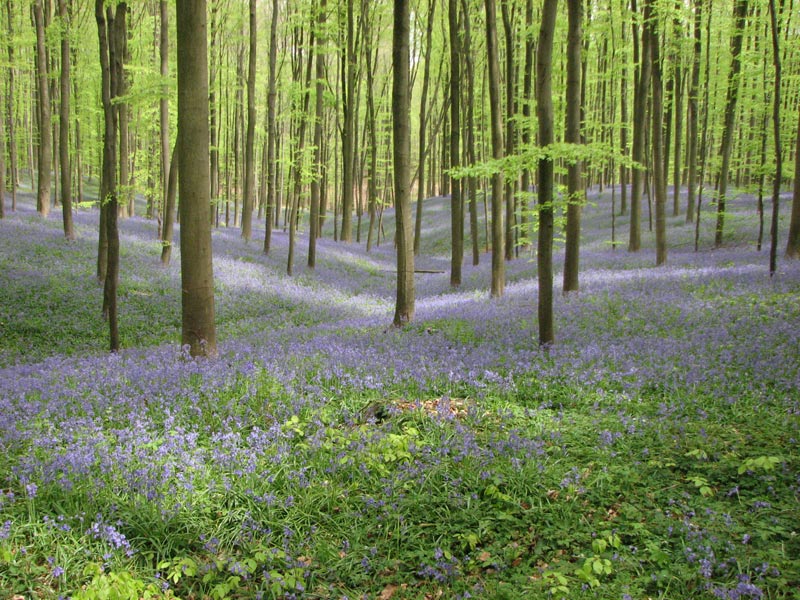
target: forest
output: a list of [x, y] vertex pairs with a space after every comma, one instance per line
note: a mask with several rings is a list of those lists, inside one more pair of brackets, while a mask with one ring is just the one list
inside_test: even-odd
[[792, 0], [152, 0], [4, 0], [0, 20], [0, 457], [0, 599], [396, 599], [651, 598], [800, 599], [800, 13]]

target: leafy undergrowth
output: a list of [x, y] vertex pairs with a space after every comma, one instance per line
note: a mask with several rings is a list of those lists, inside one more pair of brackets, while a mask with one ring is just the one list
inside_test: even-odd
[[[334, 400], [294, 394], [263, 373], [210, 395], [199, 392], [159, 405], [143, 404], [126, 415], [111, 411], [59, 435], [49, 419], [27, 425], [39, 439], [52, 439], [51, 447], [28, 441], [14, 444], [14, 469], [3, 474], [12, 487], [3, 491], [0, 554], [0, 589], [39, 598], [165, 597], [198, 598], [419, 598], [642, 597], [796, 598], [800, 584], [798, 521], [798, 398], [739, 397], [736, 401], [680, 394], [587, 392], [564, 384], [553, 386], [522, 377], [511, 391], [456, 398], [377, 397], [361, 393]], [[75, 424], [81, 422], [81, 405], [71, 404]]]
[[[276, 235], [275, 254], [265, 258], [233, 230], [215, 232], [221, 341], [218, 361], [192, 361], [174, 348], [177, 269], [158, 267], [158, 247], [148, 222], [125, 221], [122, 319], [133, 347], [111, 357], [102, 353], [103, 324], [95, 322], [98, 293], [92, 274], [90, 213], [80, 215], [78, 242], [65, 246], [53, 220], [42, 223], [28, 212], [3, 221], [0, 251], [0, 361], [0, 463], [0, 598], [155, 598], [210, 599], [665, 598], [800, 599], [800, 302], [800, 268], [784, 261], [774, 279], [766, 276], [765, 256], [741, 245], [698, 254], [672, 247], [669, 268], [648, 268], [652, 255], [615, 252], [607, 246], [607, 204], [587, 208], [580, 294], [556, 298], [557, 344], [545, 353], [531, 339], [536, 292], [532, 263], [520, 259], [508, 265], [509, 283], [503, 300], [487, 298], [488, 267], [466, 268], [463, 288], [450, 291], [447, 273], [419, 276], [417, 319], [403, 330], [387, 329], [392, 307], [391, 243], [369, 253], [323, 241], [316, 273], [300, 268], [294, 280], [282, 276], [284, 240]], [[421, 263], [435, 271], [447, 259], [427, 256]], [[670, 240], [691, 237], [691, 229], [675, 229]], [[743, 224], [734, 239], [752, 239]]]

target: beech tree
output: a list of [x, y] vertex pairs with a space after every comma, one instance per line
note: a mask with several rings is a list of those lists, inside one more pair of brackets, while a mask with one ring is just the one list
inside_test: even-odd
[[[582, 86], [581, 51], [583, 42], [582, 25], [582, 0], [567, 0], [569, 26], [567, 48], [566, 117], [565, 142], [573, 144], [581, 144], [581, 90]], [[567, 214], [565, 259], [563, 277], [563, 292], [577, 291], [579, 287], [579, 266], [580, 224], [583, 195], [580, 161], [576, 158], [568, 165], [567, 186]]]
[[397, 282], [395, 311], [393, 323], [398, 328], [413, 320], [415, 309], [414, 260], [410, 203], [410, 86], [409, 75], [410, 53], [410, 40], [409, 5], [408, 0], [394, 0], [393, 22], [392, 57], [393, 71], [392, 104], [393, 157], [396, 222]]
[[[498, 50], [495, 0], [485, 0], [485, 11], [486, 35], [491, 121], [492, 156], [498, 163], [504, 158], [503, 124], [501, 105], [500, 74]], [[502, 297], [504, 293], [505, 281], [504, 252], [505, 236], [503, 216], [503, 175], [499, 168], [492, 175], [492, 192], [491, 213], [492, 225], [491, 240], [492, 246], [491, 297]]]
[[52, 139], [51, 120], [51, 102], [49, 82], [49, 67], [47, 59], [45, 24], [42, 0], [33, 0], [33, 12], [36, 34], [36, 58], [38, 125], [38, 133], [39, 139], [37, 147], [37, 210], [44, 217], [49, 216], [51, 200]]
[[181, 266], [182, 344], [188, 347], [191, 356], [217, 356], [216, 341], [211, 233], [209, 219], [210, 192], [208, 76], [206, 0], [176, 0], [177, 12], [178, 106], [178, 145], [181, 239]]
[[[537, 202], [539, 219], [538, 254], [537, 270], [538, 280], [538, 313], [539, 345], [544, 346], [554, 343], [553, 313], [553, 274], [552, 255], [554, 215], [554, 164], [551, 156], [544, 154], [538, 161], [538, 198]], [[552, 93], [552, 56], [558, 0], [545, 0], [543, 7], [539, 35], [539, 43], [537, 55], [536, 97], [537, 103], [537, 118], [539, 129], [538, 141], [541, 148], [548, 150], [554, 141], [554, 123]]]
[[245, 145], [245, 166], [244, 189], [242, 213], [242, 237], [249, 242], [252, 235], [252, 216], [255, 193], [255, 177], [254, 154], [256, 112], [255, 107], [255, 87], [257, 52], [257, 33], [256, 0], [249, 0], [249, 42], [247, 88], [247, 129]]
[[60, 188], [64, 234], [67, 240], [74, 240], [75, 236], [72, 215], [72, 194], [69, 135], [70, 125], [70, 95], [71, 91], [70, 78], [70, 22], [68, 0], [59, 0], [58, 4], [61, 23], [61, 40], [60, 49], [61, 59], [60, 92], [59, 138]]

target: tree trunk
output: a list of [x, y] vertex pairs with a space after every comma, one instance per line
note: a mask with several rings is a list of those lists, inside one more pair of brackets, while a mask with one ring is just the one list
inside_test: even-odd
[[214, 311], [214, 289], [210, 225], [208, 216], [210, 196], [208, 74], [206, 39], [206, 0], [177, 0], [178, 114], [178, 146], [181, 236], [182, 341], [182, 345], [188, 348], [191, 356], [217, 356]]
[[277, 176], [276, 147], [277, 130], [276, 125], [276, 103], [277, 91], [276, 87], [277, 73], [277, 46], [278, 0], [272, 0], [272, 6], [269, 53], [269, 75], [267, 101], [268, 105], [267, 118], [267, 186], [264, 245], [263, 250], [264, 254], [268, 254], [270, 250], [272, 229], [275, 216]]
[[241, 235], [247, 242], [252, 238], [252, 216], [255, 194], [255, 180], [254, 147], [256, 111], [255, 106], [255, 90], [257, 47], [257, 29], [256, 0], [249, 0], [249, 49], [247, 87], [247, 127], [245, 145], [245, 165], [244, 192], [242, 212], [242, 231]]
[[652, 86], [652, 121], [653, 183], [655, 199], [656, 235], [656, 266], [665, 264], [667, 259], [666, 232], [666, 198], [665, 155], [666, 151], [663, 139], [662, 114], [663, 110], [661, 63], [659, 53], [658, 18], [654, 13], [653, 0], [646, 0], [644, 8], [646, 43], [650, 47]]
[[723, 132], [720, 151], [721, 163], [719, 178], [716, 227], [715, 228], [715, 247], [721, 247], [723, 240], [726, 200], [729, 175], [731, 152], [736, 116], [736, 108], [739, 94], [741, 65], [741, 50], [748, 9], [748, 0], [735, 0], [735, 29], [731, 39], [731, 66], [728, 79]]
[[688, 168], [687, 179], [687, 200], [686, 223], [691, 223], [694, 219], [697, 178], [698, 130], [699, 87], [701, 64], [702, 40], [702, 12], [703, 0], [695, 0], [694, 9], [694, 35], [691, 80], [688, 96], [687, 140], [688, 144], [687, 155]]
[[[531, 143], [531, 106], [534, 100], [533, 95], [533, 65], [535, 58], [534, 53], [533, 0], [526, 0], [525, 15], [525, 61], [523, 79], [523, 88], [522, 107], [523, 125], [521, 131], [521, 140], [523, 148], [527, 149]], [[531, 240], [534, 231], [528, 226], [528, 212], [531, 202], [531, 170], [526, 166], [523, 170], [521, 179], [522, 195], [522, 210], [520, 218], [521, 235], [524, 240]]]
[[785, 254], [788, 259], [800, 259], [800, 109], [798, 112], [797, 139], [795, 149], [795, 168], [793, 186], [793, 196], [787, 244]]
[[414, 241], [414, 254], [418, 256], [420, 249], [423, 208], [423, 202], [425, 194], [425, 165], [427, 149], [425, 143], [427, 132], [427, 103], [430, 74], [431, 50], [436, 2], [435, 0], [429, 0], [426, 27], [425, 49], [422, 91], [420, 99], [419, 157], [417, 196], [417, 202], [415, 218]]
[[[582, 0], [567, 0], [568, 13], [567, 72], [566, 95], [566, 120], [565, 141], [569, 144], [580, 144], [582, 140], [581, 134], [582, 62], [581, 58], [582, 42]], [[567, 213], [565, 259], [563, 277], [563, 292], [577, 291], [579, 287], [579, 260], [581, 213], [584, 193], [581, 177], [581, 162], [577, 159], [568, 165], [567, 186]]]
[[314, 269], [316, 262], [316, 243], [318, 238], [320, 199], [320, 192], [323, 170], [322, 140], [323, 132], [323, 116], [324, 106], [323, 102], [325, 70], [324, 55], [324, 35], [327, 6], [325, 0], [320, 0], [318, 8], [317, 23], [318, 27], [317, 34], [315, 106], [314, 137], [314, 168], [315, 172], [311, 184], [311, 190], [309, 228], [308, 268]]
[[38, 110], [38, 121], [39, 143], [37, 149], [38, 172], [37, 187], [37, 209], [41, 216], [47, 217], [50, 211], [51, 199], [52, 140], [51, 109], [48, 74], [48, 66], [45, 35], [45, 27], [42, 0], [34, 0], [33, 9], [36, 33], [36, 67]]
[[9, 62], [6, 113], [7, 111], [8, 156], [9, 162], [8, 169], [10, 178], [9, 183], [11, 190], [11, 210], [16, 211], [16, 205], [18, 181], [18, 170], [15, 117], [13, 108], [15, 100], [15, 85], [14, 30], [13, 26], [14, 0], [6, 0], [7, 22], [7, 50]]
[[174, 225], [176, 218], [176, 202], [178, 179], [178, 172], [179, 166], [178, 162], [177, 143], [172, 152], [172, 158], [167, 180], [167, 194], [165, 199], [164, 208], [163, 232], [161, 236], [162, 242], [161, 262], [166, 267], [170, 262], [173, 243], [173, 237]]
[[355, 48], [354, 15], [354, 0], [346, 0], [347, 4], [346, 27], [347, 27], [342, 74], [343, 97], [342, 101], [343, 111], [342, 156], [343, 161], [342, 214], [342, 220], [340, 238], [342, 242], [352, 242], [352, 216], [354, 201], [355, 135], [356, 104], [355, 90], [357, 71]]
[[[475, 128], [474, 119], [474, 89], [475, 81], [472, 51], [470, 17], [466, 0], [461, 0], [462, 12], [464, 19], [464, 29], [463, 52], [465, 62], [466, 78], [466, 105], [465, 142], [465, 162], [469, 165], [475, 164], [476, 160], [474, 133]], [[469, 200], [470, 214], [470, 234], [472, 245], [472, 265], [477, 266], [480, 260], [478, 225], [477, 187], [475, 176], [468, 176], [466, 185]]]
[[[499, 162], [504, 158], [503, 121], [501, 105], [499, 55], [497, 36], [495, 0], [485, 0], [486, 24], [486, 37], [491, 115], [491, 134], [493, 158]], [[505, 283], [504, 248], [503, 195], [504, 188], [502, 172], [498, 171], [492, 175], [492, 228], [491, 232], [492, 246], [491, 296], [498, 298], [503, 296]]]
[[[450, 136], [450, 159], [452, 168], [457, 169], [460, 165], [460, 135], [461, 131], [460, 116], [460, 91], [462, 86], [460, 69], [461, 53], [459, 38], [458, 0], [449, 0], [448, 5], [449, 36], [450, 42], [450, 119], [451, 123]], [[463, 255], [463, 213], [461, 191], [461, 180], [453, 177], [450, 182], [451, 204], [451, 260], [450, 285], [455, 288], [461, 286]]]
[[75, 239], [72, 215], [71, 184], [71, 172], [69, 152], [70, 106], [70, 63], [71, 57], [69, 36], [70, 26], [68, 0], [59, 0], [59, 16], [62, 22], [61, 39], [61, 65], [60, 86], [61, 100], [60, 111], [59, 134], [60, 143], [59, 152], [61, 183], [61, 198], [64, 232], [66, 239], [71, 240]]
[[415, 308], [414, 261], [411, 218], [410, 211], [410, 90], [409, 74], [410, 58], [410, 37], [409, 8], [408, 0], [394, 0], [392, 56], [393, 61], [392, 113], [394, 184], [396, 218], [397, 290], [395, 312], [393, 322], [394, 326], [400, 327], [413, 320]]
[[[160, 26], [159, 44], [161, 85], [161, 96], [159, 101], [160, 145], [161, 168], [162, 180], [161, 209], [158, 213], [163, 216], [166, 211], [169, 188], [168, 181], [170, 170], [169, 123], [169, 87], [168, 83], [169, 71], [169, 42], [168, 5], [167, 0], [159, 0]], [[166, 223], [163, 228], [166, 229]]]
[[[632, 252], [639, 251], [641, 244], [641, 206], [645, 175], [646, 162], [646, 154], [647, 104], [651, 74], [650, 48], [645, 39], [646, 35], [643, 30], [641, 54], [634, 96], [634, 113], [632, 159], [639, 165], [633, 169], [630, 214], [630, 229], [628, 250]], [[634, 38], [638, 35], [634, 29]]]
[[117, 317], [117, 290], [119, 270], [119, 238], [117, 222], [116, 155], [117, 116], [113, 102], [119, 89], [116, 79], [116, 63], [119, 59], [116, 55], [117, 48], [114, 42], [117, 33], [113, 10], [109, 7], [104, 15], [104, 0], [96, 0], [95, 13], [98, 31], [102, 80], [102, 97], [104, 120], [102, 171], [100, 191], [102, 211], [101, 226], [104, 226], [106, 246], [105, 250], [106, 262], [103, 299], [103, 313], [109, 324], [110, 351], [115, 352], [119, 350], [119, 337]]
[[[554, 166], [551, 158], [546, 156], [538, 160], [538, 203], [539, 223], [538, 250], [538, 310], [539, 346], [547, 346], [554, 343], [553, 312], [553, 273], [552, 256], [553, 234]], [[537, 56], [537, 74], [536, 83], [537, 117], [539, 129], [539, 146], [545, 149], [554, 142], [554, 123], [552, 93], [552, 57], [553, 41], [557, 11], [557, 0], [545, 0], [543, 7]]]
[[123, 98], [114, 103], [117, 111], [119, 159], [118, 180], [118, 209], [121, 217], [126, 217], [132, 214], [130, 210], [131, 190], [129, 184], [129, 105], [126, 98], [129, 86], [125, 66], [129, 59], [127, 48], [127, 34], [128, 7], [126, 2], [121, 2], [116, 5], [115, 28], [115, 34], [113, 42], [116, 46], [115, 77], [117, 88], [117, 97]]
[[[506, 50], [506, 61], [505, 78], [506, 90], [506, 128], [504, 141], [505, 145], [505, 156], [512, 156], [516, 152], [515, 145], [515, 83], [516, 59], [514, 49], [514, 9], [509, 7], [509, 0], [501, 0], [501, 8]], [[504, 251], [505, 259], [509, 261], [513, 259], [515, 254], [515, 186], [516, 182], [510, 178], [505, 178], [505, 238]]]
[[[773, 181], [771, 227], [771, 241], [769, 263], [769, 272], [771, 277], [775, 274], [777, 266], [777, 254], [780, 196], [780, 192], [782, 177], [781, 117], [780, 112], [782, 99], [781, 94], [781, 65], [778, 14], [776, 10], [775, 0], [769, 0], [769, 5], [773, 52], [774, 80], [773, 105], [773, 114], [775, 157], [775, 175]], [[800, 147], [795, 150], [800, 152]]]

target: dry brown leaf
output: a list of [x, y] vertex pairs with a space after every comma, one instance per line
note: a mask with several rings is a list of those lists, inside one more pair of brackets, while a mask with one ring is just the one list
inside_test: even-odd
[[378, 597], [378, 600], [387, 600], [391, 599], [397, 590], [398, 586], [394, 584], [387, 584]]

